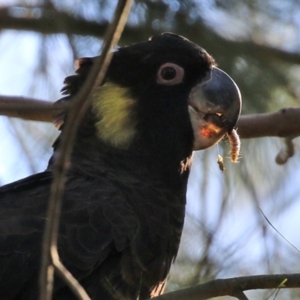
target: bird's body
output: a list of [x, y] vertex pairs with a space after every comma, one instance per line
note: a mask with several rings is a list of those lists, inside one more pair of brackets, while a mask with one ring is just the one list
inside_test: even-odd
[[[124, 299], [146, 299], [161, 292], [172, 261], [177, 255], [184, 218], [186, 189], [192, 152], [195, 144], [195, 131], [188, 105], [190, 91], [205, 79], [213, 66], [213, 60], [202, 48], [174, 34], [158, 35], [150, 41], [119, 49], [114, 55], [105, 83], [96, 91], [90, 108], [80, 125], [76, 138], [66, 182], [60, 221], [58, 244], [59, 255], [63, 263], [79, 281], [93, 300]], [[0, 297], [4, 300], [38, 299], [38, 284], [42, 239], [50, 187], [52, 180], [52, 165], [55, 155], [46, 171], [0, 188]], [[84, 81], [94, 60], [86, 58], [81, 60], [77, 75], [68, 77], [64, 91], [67, 101], [74, 96]], [[76, 299], [62, 281], [56, 278], [53, 299]], [[214, 132], [219, 125], [210, 130], [213, 145], [226, 131], [231, 130], [239, 113], [235, 112], [228, 129]], [[54, 146], [55, 153], [60, 142], [59, 137]]]

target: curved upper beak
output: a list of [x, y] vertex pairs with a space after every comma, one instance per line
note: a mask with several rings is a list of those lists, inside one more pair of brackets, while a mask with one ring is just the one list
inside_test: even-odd
[[228, 74], [215, 67], [211, 71], [210, 78], [209, 80], [194, 87], [190, 94], [188, 103], [189, 105], [189, 112], [194, 134], [194, 150], [199, 150], [207, 148], [217, 143], [226, 133], [230, 133], [234, 127], [240, 114], [242, 101], [240, 92], [238, 87]]

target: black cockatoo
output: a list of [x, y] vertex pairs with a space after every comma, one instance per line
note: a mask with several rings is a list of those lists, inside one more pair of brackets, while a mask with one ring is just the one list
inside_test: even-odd
[[[238, 89], [229, 76], [215, 66], [212, 57], [201, 47], [178, 35], [166, 33], [151, 38], [147, 41], [120, 48], [115, 51], [104, 82], [94, 93], [90, 107], [82, 121], [77, 133], [67, 177], [60, 219], [58, 249], [61, 261], [78, 280], [93, 300], [124, 299], [145, 299], [161, 293], [172, 262], [177, 254], [184, 220], [187, 182], [190, 168], [192, 152], [212, 146], [234, 128], [240, 112], [240, 95]], [[50, 187], [53, 178], [52, 165], [59, 142], [59, 137], [54, 144], [54, 153], [47, 170], [0, 188], [0, 300], [37, 300], [39, 295], [38, 282], [41, 258], [42, 239]], [[63, 90], [65, 96], [64, 101], [70, 101], [80, 88], [93, 64], [94, 58], [82, 58], [75, 75], [66, 78]], [[77, 299], [59, 278], [55, 278], [53, 299]]]

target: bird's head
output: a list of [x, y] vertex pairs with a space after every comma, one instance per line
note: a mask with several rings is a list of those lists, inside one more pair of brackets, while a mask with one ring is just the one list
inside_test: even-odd
[[[147, 41], [120, 48], [115, 51], [104, 82], [95, 92], [92, 99], [91, 111], [95, 118], [94, 123], [99, 141], [111, 147], [124, 150], [133, 148], [141, 150], [164, 152], [179, 151], [180, 160], [193, 151], [207, 148], [215, 144], [227, 133], [233, 129], [237, 121], [241, 107], [241, 99], [238, 87], [228, 75], [215, 66], [213, 58], [202, 48], [181, 36], [169, 33], [154, 36]], [[76, 92], [78, 83], [84, 80], [89, 69], [94, 59], [85, 58], [80, 60], [76, 80], [71, 76], [63, 92], [71, 94]]]

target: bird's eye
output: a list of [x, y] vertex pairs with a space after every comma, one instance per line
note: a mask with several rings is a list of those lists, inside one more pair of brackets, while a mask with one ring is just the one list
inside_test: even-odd
[[184, 69], [181, 67], [173, 63], [166, 63], [162, 65], [161, 65], [157, 73], [157, 83], [165, 85], [173, 85], [177, 84], [182, 83], [184, 75]]
[[165, 80], [171, 80], [175, 78], [176, 76], [176, 70], [172, 67], [166, 67], [162, 69], [160, 73], [161, 78]]

